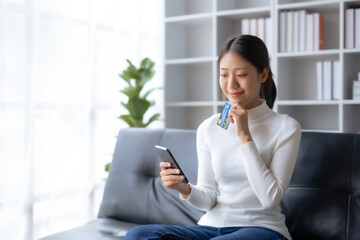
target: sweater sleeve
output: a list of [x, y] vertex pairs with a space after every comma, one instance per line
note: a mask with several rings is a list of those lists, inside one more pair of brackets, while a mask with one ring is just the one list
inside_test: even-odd
[[206, 138], [206, 134], [207, 134], [205, 122], [198, 127], [197, 133], [197, 140], [196, 140], [198, 160], [198, 170], [197, 185], [191, 185], [191, 192], [186, 201], [192, 206], [203, 211], [207, 211], [211, 209], [215, 206], [216, 202], [216, 196], [217, 190], [215, 180], [215, 176], [212, 167], [210, 150], [207, 143]]
[[272, 160], [268, 168], [262, 159], [254, 142], [252, 141], [240, 146], [240, 153], [245, 162], [245, 166], [249, 182], [253, 190], [264, 208], [270, 208], [279, 204], [287, 188], [291, 178], [297, 157], [301, 135], [301, 129], [299, 124], [295, 120], [291, 119], [290, 121], [283, 121], [282, 134], [274, 150]]

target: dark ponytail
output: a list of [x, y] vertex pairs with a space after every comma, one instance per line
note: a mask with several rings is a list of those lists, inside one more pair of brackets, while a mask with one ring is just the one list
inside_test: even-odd
[[267, 104], [272, 109], [277, 95], [276, 87], [273, 79], [273, 75], [270, 66], [268, 51], [263, 41], [259, 38], [255, 36], [249, 35], [240, 35], [231, 38], [224, 44], [219, 54], [218, 61], [218, 65], [225, 54], [229, 52], [233, 52], [245, 58], [257, 69], [258, 73], [262, 73], [266, 68], [268, 71], [268, 77], [266, 81], [261, 84], [259, 96], [264, 99], [265, 99]]

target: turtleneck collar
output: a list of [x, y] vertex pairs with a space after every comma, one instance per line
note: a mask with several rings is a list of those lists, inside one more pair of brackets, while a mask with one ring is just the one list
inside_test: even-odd
[[273, 112], [272, 109], [269, 108], [264, 99], [261, 99], [261, 104], [258, 106], [254, 108], [250, 109], [247, 110], [248, 114], [248, 120], [249, 122], [262, 120], [262, 119], [266, 117], [271, 113]]

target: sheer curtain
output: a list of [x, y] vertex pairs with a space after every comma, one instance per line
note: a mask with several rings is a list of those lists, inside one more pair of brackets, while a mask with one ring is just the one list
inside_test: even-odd
[[[101, 200], [105, 174], [104, 165], [111, 160], [118, 130], [127, 126], [116, 117], [126, 112], [119, 103], [125, 99], [118, 91], [125, 85], [118, 75], [127, 65], [125, 59], [131, 59], [137, 66], [142, 58], [149, 57], [156, 62], [156, 74], [148, 87], [158, 87], [162, 86], [163, 36], [163, 1], [133, 0], [0, 0], [0, 238], [8, 240], [36, 239], [55, 232], [75, 227], [95, 218]], [[148, 115], [158, 112], [163, 113], [163, 103], [162, 92], [158, 91], [149, 96], [157, 103]], [[164, 122], [156, 122], [151, 127], [162, 127]]]

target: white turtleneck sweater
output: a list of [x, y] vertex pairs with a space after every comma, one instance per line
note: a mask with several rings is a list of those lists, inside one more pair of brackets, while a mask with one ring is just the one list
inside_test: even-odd
[[199, 220], [198, 224], [216, 227], [253, 226], [265, 227], [278, 232], [290, 240], [290, 235], [285, 224], [285, 218], [281, 211], [279, 204], [288, 186], [294, 168], [301, 136], [301, 129], [298, 123], [287, 115], [275, 113], [266, 104], [263, 99], [260, 106], [247, 110], [248, 114], [249, 130], [254, 140], [243, 145], [235, 131], [235, 124], [230, 124], [227, 131], [216, 124], [219, 117], [218, 113], [206, 119], [197, 129], [198, 176], [197, 185], [191, 185], [192, 190], [186, 201], [194, 207], [206, 211], [205, 215]]

